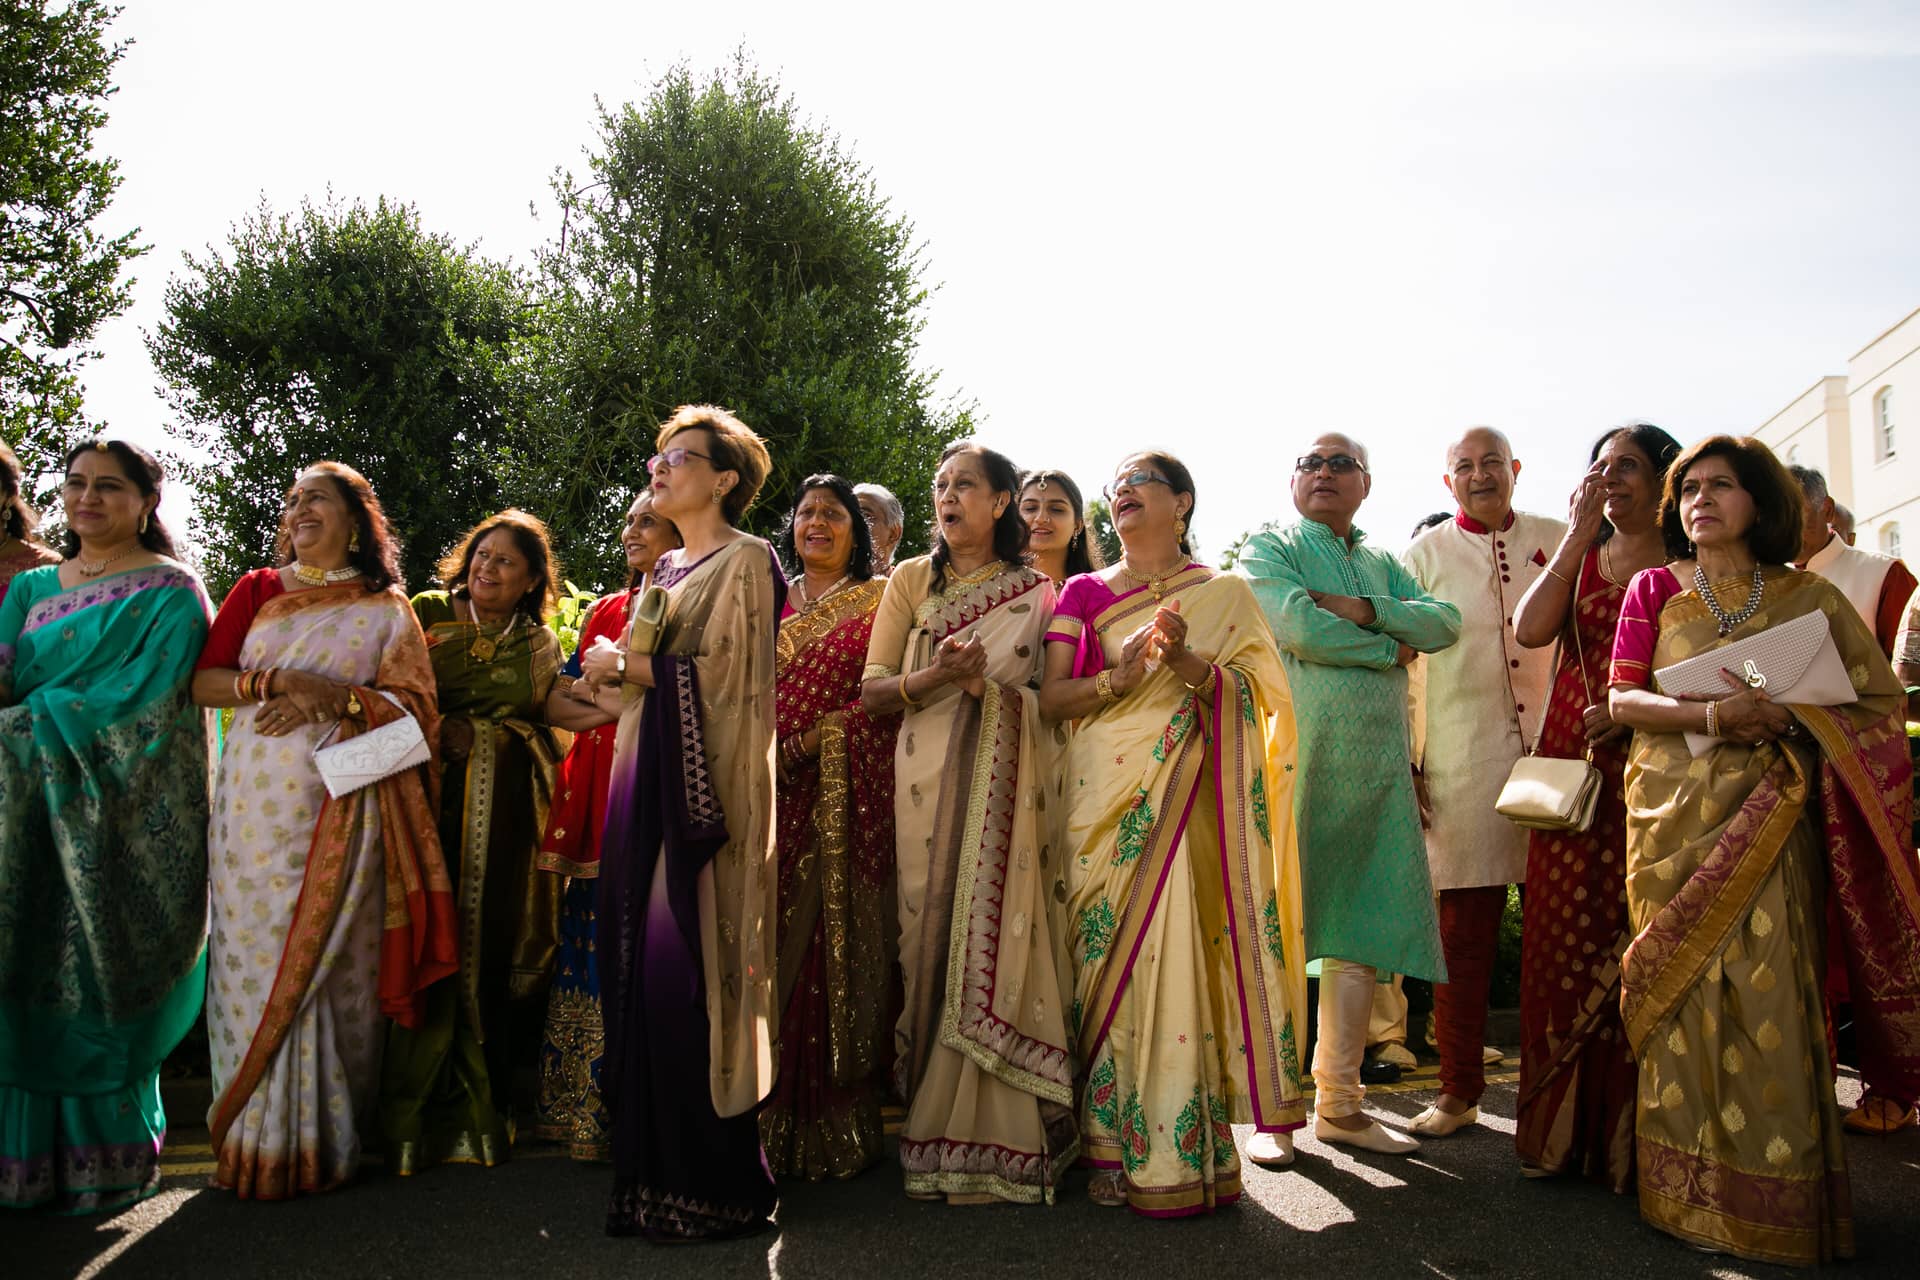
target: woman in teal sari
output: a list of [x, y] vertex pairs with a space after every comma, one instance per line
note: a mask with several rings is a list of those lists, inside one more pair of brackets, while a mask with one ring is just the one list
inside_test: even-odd
[[0, 606], [0, 1205], [81, 1213], [122, 1208], [156, 1191], [165, 1123], [157, 1076], [162, 1060], [191, 1027], [200, 1008], [204, 979], [208, 746], [202, 718], [187, 696], [193, 667], [208, 628], [208, 604], [198, 578], [172, 559], [173, 543], [155, 515], [163, 472], [151, 455], [117, 440], [76, 448], [66, 461], [64, 561], [17, 574]]
[[550, 612], [558, 573], [544, 524], [524, 511], [509, 510], [481, 522], [439, 566], [445, 590], [420, 593], [411, 603], [426, 636], [442, 714], [440, 836], [458, 910], [460, 954], [458, 976], [427, 991], [423, 1020], [417, 1028], [394, 1027], [389, 1036], [382, 1081], [382, 1125], [392, 1167], [403, 1176], [436, 1162], [496, 1164], [506, 1160], [515, 1134], [511, 1116], [517, 1079], [533, 1080], [557, 946], [563, 875], [536, 865], [562, 755], [543, 710], [563, 662], [558, 640], [541, 619]]

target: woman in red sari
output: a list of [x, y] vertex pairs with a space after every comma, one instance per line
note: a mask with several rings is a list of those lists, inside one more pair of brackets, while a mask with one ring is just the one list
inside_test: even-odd
[[1580, 1174], [1623, 1194], [1633, 1187], [1635, 1063], [1620, 1021], [1620, 959], [1631, 936], [1626, 908], [1624, 773], [1628, 736], [1608, 715], [1608, 673], [1625, 586], [1641, 570], [1663, 565], [1670, 557], [1659, 520], [1663, 475], [1681, 448], [1668, 433], [1647, 423], [1610, 430], [1597, 441], [1590, 456], [1592, 465], [1573, 496], [1567, 531], [1545, 573], [1525, 595], [1515, 616], [1516, 636], [1524, 646], [1562, 645], [1539, 747], [1541, 756], [1571, 760], [1587, 754], [1604, 779], [1595, 817], [1587, 831], [1536, 831], [1530, 837], [1522, 929], [1521, 1068], [1515, 1143], [1527, 1175]]
[[58, 553], [32, 538], [39, 519], [22, 494], [22, 473], [17, 458], [4, 443], [0, 441], [0, 599], [4, 599], [9, 584], [16, 573], [61, 561]]
[[776, 1175], [848, 1178], [878, 1162], [883, 1155], [879, 1073], [894, 1006], [887, 941], [894, 864], [893, 763], [899, 716], [870, 719], [860, 707], [860, 682], [884, 580], [873, 576], [870, 534], [849, 481], [824, 473], [804, 480], [778, 544], [787, 564], [800, 567], [783, 610], [776, 652], [778, 767], [776, 845], [779, 851], [779, 1005], [781, 1009], [779, 1081], [759, 1120], [769, 1166]]
[[581, 681], [581, 657], [599, 637], [623, 644], [628, 625], [631, 598], [662, 553], [682, 545], [674, 522], [653, 512], [652, 491], [642, 490], [630, 507], [620, 539], [629, 573], [629, 587], [601, 599], [592, 607], [575, 651], [546, 700], [548, 723], [577, 733], [561, 766], [559, 782], [538, 857], [537, 868], [570, 877], [562, 903], [557, 954], [540, 1054], [540, 1074], [536, 1102], [535, 1137], [565, 1144], [576, 1161], [610, 1160], [608, 1118], [600, 1087], [604, 1031], [593, 946], [601, 831], [606, 808], [621, 696], [618, 687], [595, 688]]

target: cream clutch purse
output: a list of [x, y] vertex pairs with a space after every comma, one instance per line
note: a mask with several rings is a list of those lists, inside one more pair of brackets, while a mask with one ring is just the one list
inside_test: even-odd
[[313, 750], [313, 759], [331, 798], [338, 799], [402, 771], [429, 762], [429, 750], [419, 723], [409, 714], [330, 747], [325, 744], [338, 729], [338, 722]]
[[[1731, 670], [1750, 687], [1764, 690], [1774, 703], [1837, 707], [1859, 698], [1833, 640], [1825, 613], [1817, 610], [1653, 672], [1659, 692], [1668, 695], [1733, 696], [1721, 669]], [[1691, 754], [1700, 756], [1722, 740], [1703, 734], [1685, 734]]]
[[630, 659], [635, 656], [651, 656], [657, 648], [667, 612], [668, 596], [666, 590], [656, 585], [648, 585], [641, 593], [631, 612], [626, 647]]
[[1516, 825], [1527, 829], [1585, 831], [1592, 823], [1601, 789], [1602, 774], [1587, 758], [1566, 759], [1529, 755], [1517, 760], [1499, 795], [1495, 810]]

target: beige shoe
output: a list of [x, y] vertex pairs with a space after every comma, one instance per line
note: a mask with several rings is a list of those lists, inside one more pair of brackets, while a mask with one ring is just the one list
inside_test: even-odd
[[1483, 1065], [1490, 1066], [1502, 1063], [1505, 1056], [1499, 1048], [1488, 1046], [1483, 1046]]
[[1373, 1057], [1378, 1061], [1399, 1067], [1404, 1071], [1411, 1071], [1418, 1067], [1417, 1057], [1401, 1042], [1386, 1042], [1376, 1047]]
[[1247, 1141], [1245, 1153], [1249, 1161], [1267, 1168], [1282, 1168], [1292, 1164], [1295, 1157], [1295, 1147], [1292, 1133], [1269, 1133], [1256, 1131]]
[[1443, 1111], [1437, 1105], [1424, 1109], [1408, 1126], [1409, 1132], [1428, 1137], [1448, 1136], [1463, 1128], [1479, 1122], [1478, 1106], [1471, 1106], [1465, 1111], [1456, 1115]]
[[1421, 1144], [1416, 1140], [1402, 1135], [1386, 1128], [1377, 1122], [1370, 1122], [1365, 1128], [1357, 1130], [1344, 1129], [1316, 1116], [1314, 1134], [1319, 1141], [1331, 1144], [1348, 1145], [1383, 1154], [1409, 1155], [1419, 1150]]

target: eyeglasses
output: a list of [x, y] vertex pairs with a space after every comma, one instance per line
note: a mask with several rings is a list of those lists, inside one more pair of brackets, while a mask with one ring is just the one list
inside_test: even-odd
[[1295, 468], [1297, 472], [1309, 474], [1316, 473], [1324, 468], [1334, 475], [1346, 475], [1357, 471], [1366, 472], [1364, 464], [1351, 455], [1339, 454], [1328, 456], [1310, 454], [1297, 458]]
[[1141, 469], [1116, 479], [1101, 490], [1110, 508], [1116, 499], [1116, 495], [1123, 489], [1136, 489], [1149, 483], [1159, 483], [1171, 486], [1171, 482], [1167, 476], [1156, 471]]
[[697, 457], [712, 463], [716, 461], [712, 456], [681, 446], [676, 446], [654, 455], [648, 460], [647, 467], [649, 473], [655, 471], [663, 464], [670, 468], [680, 468], [688, 457]]

